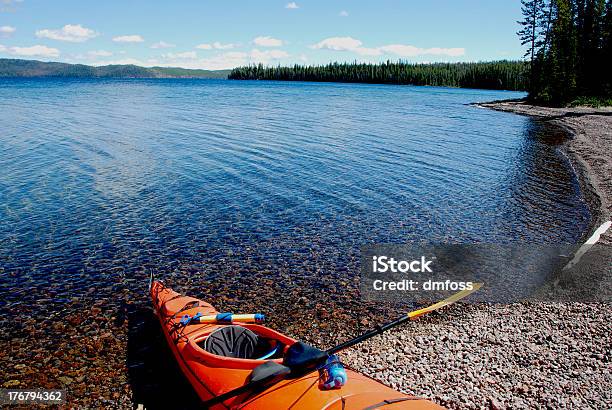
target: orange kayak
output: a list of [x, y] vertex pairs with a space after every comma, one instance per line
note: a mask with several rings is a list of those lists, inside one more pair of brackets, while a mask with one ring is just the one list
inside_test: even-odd
[[[151, 288], [151, 297], [165, 336], [182, 371], [203, 402], [246, 384], [255, 368], [270, 361], [282, 364], [284, 352], [297, 341], [270, 328], [254, 323], [242, 323], [238, 326], [213, 322], [185, 321], [185, 318], [197, 316], [209, 317], [220, 314], [212, 305], [192, 297], [184, 296], [166, 287], [160, 281], [153, 281]], [[342, 387], [328, 390], [321, 386], [319, 372], [315, 371], [300, 377], [286, 379], [264, 389], [245, 393], [213, 405], [212, 409], [260, 409], [264, 410], [283, 409], [375, 409], [388, 410], [407, 409], [418, 410], [443, 408], [432, 402], [400, 393], [360, 373], [346, 369], [347, 382]], [[240, 347], [230, 354], [225, 353], [227, 343], [234, 345], [241, 341]]]

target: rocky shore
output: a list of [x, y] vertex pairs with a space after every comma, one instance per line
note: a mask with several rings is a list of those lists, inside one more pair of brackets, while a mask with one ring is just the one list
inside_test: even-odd
[[399, 390], [417, 396], [429, 398], [451, 409], [609, 409], [612, 398], [612, 376], [610, 372], [610, 350], [612, 343], [608, 319], [611, 307], [603, 304], [589, 305], [578, 303], [518, 303], [507, 305], [466, 305], [448, 309], [443, 313], [420, 321], [378, 337], [346, 353], [343, 360], [353, 367]]
[[[429, 398], [452, 409], [502, 409], [511, 408], [576, 409], [599, 409], [612, 407], [612, 368], [611, 364], [612, 338], [609, 321], [612, 307], [609, 303], [551, 302], [532, 302], [504, 305], [467, 305], [452, 307], [445, 312], [376, 338], [346, 353], [344, 359], [349, 365], [404, 392]], [[537, 120], [550, 122], [566, 129], [571, 137], [562, 148], [577, 171], [585, 197], [592, 211], [594, 228], [610, 219], [612, 200], [612, 109], [572, 108], [549, 108], [533, 106], [519, 100], [478, 104], [485, 108], [532, 116]], [[605, 286], [610, 287], [612, 234], [611, 228], [592, 250], [600, 253], [604, 259], [601, 272]], [[570, 288], [569, 294], [583, 290]]]

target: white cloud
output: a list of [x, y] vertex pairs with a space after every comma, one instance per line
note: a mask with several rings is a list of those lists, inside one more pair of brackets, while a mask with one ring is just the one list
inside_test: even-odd
[[203, 59], [198, 61], [197, 66], [192, 68], [198, 68], [214, 70], [223, 69], [227, 69], [248, 64], [248, 54], [244, 52], [225, 52], [209, 58]]
[[385, 53], [397, 55], [401, 57], [412, 57], [422, 55], [433, 55], [456, 56], [460, 56], [465, 54], [465, 48], [419, 48], [411, 45], [393, 44], [380, 47], [379, 49]]
[[22, 0], [0, 0], [0, 12], [12, 12], [16, 11], [16, 7], [17, 3], [21, 3], [24, 1]]
[[90, 51], [86, 54], [91, 57], [108, 57], [113, 55], [113, 53], [109, 51], [103, 50], [93, 50], [95, 51]]
[[157, 49], [172, 48], [176, 46], [173, 44], [162, 41], [159, 41], [159, 42], [152, 44], [150, 48], [155, 49]]
[[100, 62], [94, 64], [96, 65], [103, 65], [116, 63], [127, 64], [134, 64], [144, 66], [179, 67], [191, 69], [205, 69], [212, 70], [227, 69], [248, 64], [250, 60], [250, 54], [245, 52], [239, 52], [232, 51], [228, 52], [223, 52], [207, 58], [185, 59], [167, 58], [170, 57], [176, 57], [176, 55], [163, 55], [161, 59], [150, 59], [146, 61], [140, 61], [128, 59], [120, 60], [120, 62]]
[[250, 53], [250, 58], [253, 63], [262, 63], [266, 64], [272, 60], [278, 60], [284, 58], [289, 57], [288, 53], [282, 50], [267, 50], [261, 51], [257, 49], [253, 49]]
[[380, 49], [386, 53], [395, 54], [399, 56], [405, 57], [409, 57], [416, 56], [422, 53], [420, 49], [414, 46], [408, 45], [395, 44], [393, 45], [382, 46]]
[[6, 47], [0, 44], [0, 52], [2, 52], [17, 56], [22, 56], [31, 57], [35, 56], [40, 57], [59, 57], [60, 53], [58, 49], [49, 47], [42, 45], [36, 45], [28, 47]]
[[311, 48], [318, 49], [327, 49], [339, 51], [349, 51], [359, 47], [362, 45], [362, 42], [358, 40], [351, 37], [332, 37], [323, 40], [311, 46]]
[[465, 48], [421, 48], [410, 45], [398, 44], [394, 44], [371, 48], [363, 47], [361, 41], [350, 37], [332, 37], [323, 40], [311, 46], [314, 49], [327, 49], [337, 51], [348, 51], [367, 56], [375, 56], [383, 54], [393, 54], [402, 57], [413, 57], [423, 55], [451, 56], [453, 57], [460, 56], [465, 54]]
[[278, 49], [262, 50], [256, 48], [247, 52], [229, 51], [220, 52], [212, 56], [205, 58], [198, 58], [195, 52], [169, 53], [164, 54], [158, 59], [147, 59], [146, 61], [129, 58], [125, 58], [116, 60], [100, 60], [90, 63], [97, 66], [112, 64], [131, 64], [145, 66], [180, 67], [194, 69], [205, 69], [212, 70], [227, 69], [250, 64], [270, 64], [276, 61], [290, 56], [287, 52]]
[[16, 30], [16, 28], [11, 26], [0, 26], [0, 36], [7, 37], [14, 33]]
[[163, 54], [162, 57], [163, 58], [171, 60], [193, 59], [197, 59], [197, 53], [193, 51], [187, 51], [189, 52], [171, 53]]
[[344, 17], [348, 17], [349, 15], [349, 14], [346, 10], [342, 10], [341, 12], [340, 10], [339, 16]]
[[373, 48], [362, 47], [362, 41], [349, 37], [332, 37], [323, 40], [311, 46], [311, 48], [318, 49], [327, 49], [337, 51], [349, 51], [368, 56], [373, 56], [382, 54], [379, 49]]
[[268, 36], [259, 36], [254, 39], [253, 42], [256, 45], [264, 47], [279, 47], [283, 45], [284, 43], [282, 40], [278, 39]]
[[194, 61], [190, 64], [181, 66], [188, 68], [197, 68], [213, 70], [234, 68], [234, 67], [257, 63], [268, 64], [275, 60], [289, 57], [288, 53], [282, 50], [265, 50], [253, 49], [249, 52], [224, 52], [211, 57]]
[[215, 42], [211, 44], [207, 43], [197, 45], [196, 48], [206, 50], [216, 49], [221, 50], [225, 50], [232, 49], [236, 47], [236, 45], [232, 43], [223, 44], [219, 42]]
[[461, 56], [465, 54], [465, 48], [430, 48], [424, 50], [424, 54], [433, 55], [459, 56]]
[[297, 9], [300, 7], [295, 3], [297, 2], [289, 2], [291, 3], [287, 3], [285, 7], [287, 9]]
[[79, 24], [74, 25], [68, 24], [57, 30], [47, 29], [39, 30], [35, 32], [36, 36], [40, 38], [46, 38], [59, 41], [78, 42], [84, 42], [99, 35], [93, 29], [86, 28]]
[[377, 56], [382, 54], [381, 50], [377, 48], [358, 47], [357, 49], [351, 50], [361, 55], [368, 56]]
[[142, 36], [138, 35], [122, 35], [124, 36], [118, 36], [111, 39], [115, 42], [126, 43], [137, 43], [144, 42], [144, 40]]
[[214, 42], [212, 46], [216, 49], [224, 50], [229, 49], [233, 49], [235, 46], [235, 44], [230, 43], [226, 44], [222, 44], [218, 42]]

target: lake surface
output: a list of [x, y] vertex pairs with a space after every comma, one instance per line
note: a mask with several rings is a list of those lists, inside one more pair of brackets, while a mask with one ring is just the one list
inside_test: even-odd
[[255, 278], [297, 284], [302, 277], [313, 287], [337, 275], [349, 278], [358, 274], [358, 251], [360, 245], [377, 242], [478, 242], [575, 243], [589, 226], [590, 216], [573, 170], [557, 147], [563, 137], [559, 131], [520, 116], [477, 108], [467, 103], [517, 97], [522, 93], [425, 87], [343, 84], [270, 82], [238, 82], [215, 80], [0, 80], [0, 290], [3, 307], [30, 305], [34, 299], [45, 300], [44, 308], [80, 295], [95, 297], [133, 291], [126, 283], [144, 283], [149, 271], [197, 286], [210, 280], [227, 291], [226, 282], [250, 288]]

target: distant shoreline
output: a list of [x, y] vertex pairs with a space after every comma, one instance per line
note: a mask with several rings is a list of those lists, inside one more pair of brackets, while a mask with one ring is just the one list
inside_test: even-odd
[[107, 65], [97, 66], [32, 60], [0, 58], [0, 78], [14, 79], [25, 78], [152, 79], [218, 79], [237, 80], [298, 82], [424, 86], [505, 91], [525, 91], [526, 87], [524, 71], [526, 66], [524, 62], [506, 60], [483, 62], [432, 63], [412, 64], [400, 61], [374, 64], [368, 63], [331, 63], [324, 65], [277, 67], [258, 65], [218, 70], [192, 69], [177, 67], [146, 67], [128, 64], [122, 65]]
[[46, 62], [35, 60], [11, 59], [0, 58], [0, 78], [69, 78], [134, 79], [163, 79], [172, 78], [195, 79], [226, 79], [231, 70], [214, 70], [188, 69], [177, 67], [144, 67], [133, 65], [114, 65], [94, 66], [53, 62]]
[[230, 81], [226, 78], [222, 77], [218, 78], [214, 77], [180, 76], [168, 76], [142, 77], [98, 76], [70, 76], [52, 75], [30, 76], [4, 76], [0, 75], [0, 80], [75, 80], [166, 80], [170, 79], [175, 80], [217, 80]]

